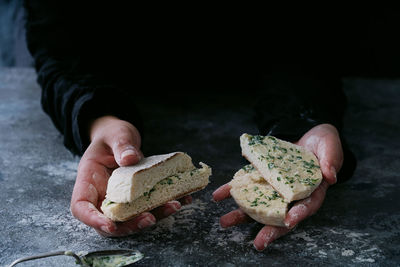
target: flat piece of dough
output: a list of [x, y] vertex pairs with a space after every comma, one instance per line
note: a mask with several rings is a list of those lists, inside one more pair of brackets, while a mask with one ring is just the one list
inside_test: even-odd
[[231, 187], [230, 194], [241, 209], [252, 218], [257, 221], [266, 225], [285, 226], [284, 221], [288, 208], [288, 204], [278, 193], [272, 186], [268, 184], [258, 171], [251, 165], [247, 165], [235, 173], [233, 180], [229, 183]]
[[284, 141], [272, 136], [266, 136], [243, 134], [240, 138], [240, 143], [242, 150], [242, 154], [260, 173], [263, 178], [288, 202], [290, 202], [308, 197], [322, 181], [322, 175], [318, 161], [315, 155], [311, 152], [304, 149], [303, 147]]

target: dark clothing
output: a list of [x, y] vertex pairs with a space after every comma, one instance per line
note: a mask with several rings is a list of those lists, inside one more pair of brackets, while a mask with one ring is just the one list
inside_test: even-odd
[[[298, 139], [313, 126], [323, 123], [331, 123], [341, 131], [346, 99], [342, 89], [341, 78], [355, 62], [345, 60], [350, 55], [363, 53], [362, 38], [355, 38], [350, 32], [355, 31], [364, 37], [369, 28], [356, 19], [349, 23], [352, 12], [338, 14], [335, 9], [331, 14], [323, 12], [317, 15], [310, 11], [306, 13], [296, 11], [277, 15], [274, 10], [255, 14], [213, 9], [213, 12], [196, 12], [188, 7], [185, 12], [179, 11], [182, 7], [137, 8], [133, 9], [120, 3], [114, 6], [97, 2], [93, 4], [64, 1], [39, 1], [31, 0], [24, 3], [27, 13], [27, 37], [28, 47], [34, 58], [39, 82], [42, 87], [42, 105], [64, 137], [64, 145], [74, 153], [83, 154], [89, 143], [87, 125], [94, 119], [103, 115], [113, 115], [130, 122], [142, 131], [143, 122], [135, 109], [136, 96], [159, 90], [162, 94], [173, 94], [182, 90], [209, 93], [216, 89], [226, 93], [239, 89], [254, 92], [259, 102], [256, 108], [256, 122], [262, 134], [270, 134], [292, 141]], [[369, 57], [369, 61], [364, 59], [358, 65], [368, 73], [371, 68], [369, 63], [375, 61]], [[345, 160], [351, 159], [351, 173], [355, 165], [354, 158], [345, 156]], [[370, 19], [367, 15], [363, 15], [364, 20]]]

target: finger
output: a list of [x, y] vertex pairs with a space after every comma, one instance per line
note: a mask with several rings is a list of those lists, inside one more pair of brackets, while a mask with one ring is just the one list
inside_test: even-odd
[[338, 134], [329, 133], [322, 138], [319, 143], [317, 149], [316, 154], [319, 160], [321, 168], [321, 171], [324, 177], [329, 184], [334, 184], [337, 180], [337, 174], [342, 166], [343, 160], [343, 154], [341, 142]]
[[179, 201], [173, 200], [175, 201], [170, 201], [167, 203], [151, 211], [151, 212], [155, 217], [158, 220], [160, 220], [171, 215], [175, 213], [181, 209], [181, 204]]
[[[97, 229], [111, 229], [114, 227], [114, 223], [100, 212], [97, 207], [98, 207], [104, 197], [108, 178], [109, 176], [104, 166], [91, 160], [87, 160], [85, 155], [79, 164], [77, 178], [74, 187], [71, 200], [71, 212], [73, 216], [87, 225]], [[86, 155], [88, 155], [92, 152], [88, 148], [88, 153]]]
[[109, 146], [101, 142], [92, 142], [87, 149], [81, 159], [80, 163], [78, 167], [78, 176], [81, 169], [85, 169], [87, 171], [89, 165], [104, 166], [108, 168], [109, 169], [114, 169], [118, 167], [118, 166], [112, 153], [111, 152]]
[[113, 142], [113, 144], [112, 148], [115, 159], [115, 160], [119, 166], [126, 166], [133, 165], [137, 163], [143, 158], [143, 154], [142, 153], [139, 149], [132, 145], [130, 144], [132, 143], [122, 137], [117, 140]]
[[286, 227], [290, 229], [294, 228], [298, 223], [317, 212], [317, 211], [321, 206], [324, 200], [326, 193], [327, 189], [329, 185], [326, 181], [322, 181], [319, 187], [307, 198], [296, 202], [286, 215], [285, 222]]
[[230, 197], [230, 192], [231, 186], [228, 184], [224, 184], [213, 192], [212, 196], [214, 201], [221, 201], [225, 199]]
[[321, 168], [321, 171], [324, 177], [329, 184], [334, 184], [337, 180], [337, 174], [341, 168], [343, 161], [343, 153], [342, 146], [339, 135], [335, 127], [331, 125], [324, 124], [324, 129], [323, 134], [318, 144], [316, 154], [319, 160]]
[[192, 199], [193, 200], [191, 195], [187, 195], [177, 200], [182, 204], [180, 205], [187, 205], [192, 203]]
[[116, 237], [127, 236], [138, 232], [152, 226], [156, 223], [156, 219], [154, 217], [151, 213], [146, 212], [141, 214], [133, 219], [125, 222], [120, 222], [116, 223], [114, 228], [112, 229], [105, 229], [108, 231], [104, 231], [104, 229], [96, 229], [97, 233], [101, 235], [107, 237]]
[[112, 150], [115, 160], [119, 166], [124, 166], [133, 165], [140, 161], [144, 157], [140, 149], [140, 137], [138, 132], [131, 129], [131, 127], [126, 126], [121, 126], [117, 129], [114, 129], [113, 134], [107, 135], [105, 141], [109, 146]]
[[99, 231], [102, 231], [110, 236], [116, 227], [115, 223], [108, 218], [97, 209], [91, 202], [85, 201], [79, 201], [71, 203], [71, 212], [73, 216], [87, 225]]
[[125, 222], [121, 222], [116, 224], [116, 228], [111, 230], [111, 235], [108, 236], [125, 236], [133, 234], [152, 226], [156, 224], [156, 219], [153, 214], [149, 212], [145, 212], [130, 220]]
[[262, 251], [263, 250], [270, 244], [275, 240], [289, 232], [291, 230], [284, 227], [266, 226], [264, 226], [259, 232], [256, 237], [254, 241], [254, 246], [258, 251]]
[[254, 221], [249, 216], [240, 209], [239, 209], [232, 211], [224, 215], [220, 218], [220, 223], [221, 227], [226, 228], [237, 225], [239, 224]]
[[298, 144], [305, 147], [313, 152], [318, 158], [323, 176], [328, 183], [332, 184], [336, 183], [337, 179], [337, 174], [342, 166], [343, 160], [343, 154], [342, 147], [339, 135], [337, 129], [333, 125], [327, 124], [322, 124], [315, 127], [308, 132], [299, 140]]
[[89, 226], [94, 228], [98, 233], [104, 236], [121, 236], [128, 235], [155, 224], [156, 218], [150, 213], [144, 213], [130, 221], [121, 223], [116, 223], [112, 221], [99, 211], [96, 207], [96, 203], [100, 203], [99, 199], [99, 195], [95, 187], [82, 178], [78, 177], [75, 186], [71, 202], [71, 212], [77, 219]]

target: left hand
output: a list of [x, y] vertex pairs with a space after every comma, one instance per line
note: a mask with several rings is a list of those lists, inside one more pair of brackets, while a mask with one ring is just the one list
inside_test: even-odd
[[[302, 146], [315, 154], [319, 161], [322, 173], [324, 179], [321, 183], [309, 197], [305, 199], [297, 201], [288, 212], [285, 219], [285, 223], [286, 227], [271, 226], [267, 225], [262, 228], [257, 235], [254, 241], [254, 246], [257, 250], [262, 251], [273, 241], [287, 233], [303, 220], [317, 212], [324, 200], [328, 187], [337, 181], [336, 175], [339, 171], [343, 162], [343, 153], [340, 138], [337, 130], [333, 125], [327, 124], [321, 124], [309, 130], [296, 144]], [[220, 219], [220, 223], [222, 227], [227, 228], [241, 223], [254, 221], [239, 208], [224, 215]], [[225, 184], [213, 192], [213, 200], [220, 201], [230, 197], [230, 188], [229, 184]]]

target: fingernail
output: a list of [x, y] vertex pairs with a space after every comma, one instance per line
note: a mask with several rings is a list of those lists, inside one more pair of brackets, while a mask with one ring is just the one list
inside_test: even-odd
[[164, 216], [168, 216], [180, 210], [181, 206], [181, 204], [177, 201], [173, 201], [169, 203], [173, 205], [169, 205], [167, 209], [165, 209], [163, 213], [164, 213]]
[[139, 229], [143, 229], [154, 225], [155, 224], [155, 220], [154, 222], [151, 218], [147, 217], [145, 217], [145, 218], [139, 221], [138, 226]]
[[268, 243], [264, 243], [262, 248], [259, 248], [253, 243], [254, 248], [258, 251], [260, 252], [264, 250], [265, 250], [265, 249], [268, 245]]
[[286, 228], [290, 229], [294, 229], [292, 228], [296, 227], [296, 224], [294, 224], [291, 222], [284, 222], [284, 223], [286, 227]]
[[110, 230], [109, 231], [109, 226], [105, 225], [104, 225], [100, 227], [101, 231], [111, 234], [112, 234]]
[[181, 203], [178, 201], [172, 201], [169, 203], [173, 204], [172, 207], [175, 211], [176, 211], [180, 210], [181, 206]]
[[126, 158], [124, 157], [129, 156], [133, 155], [134, 156], [138, 154], [132, 149], [128, 149], [124, 151], [121, 153], [121, 159]]
[[331, 173], [332, 173], [334, 178], [335, 178], [335, 181], [337, 181], [337, 174], [336, 169], [332, 166], [330, 169]]

